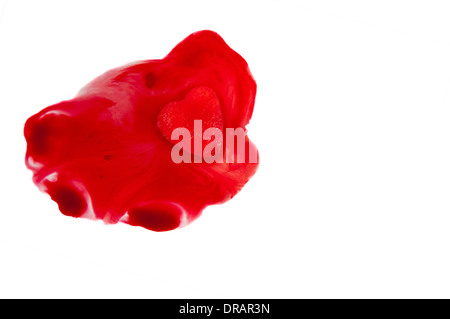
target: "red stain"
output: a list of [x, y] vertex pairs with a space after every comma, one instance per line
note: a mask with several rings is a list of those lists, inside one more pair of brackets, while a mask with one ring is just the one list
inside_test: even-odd
[[[47, 192], [58, 205], [61, 212], [67, 216], [101, 219], [108, 223], [122, 222], [156, 231], [167, 231], [184, 225], [197, 218], [206, 206], [227, 201], [237, 193], [257, 170], [258, 163], [173, 163], [170, 152], [176, 141], [171, 141], [170, 134], [177, 127], [184, 127], [193, 133], [193, 120], [202, 120], [202, 130], [213, 127], [223, 130], [227, 128], [245, 128], [252, 115], [256, 91], [256, 86], [245, 60], [228, 46], [219, 35], [211, 31], [199, 31], [189, 36], [175, 47], [164, 59], [140, 61], [133, 64], [108, 71], [85, 86], [75, 98], [48, 107], [28, 119], [25, 125], [24, 132], [27, 143], [26, 164], [33, 172], [33, 181], [42, 191]], [[245, 137], [246, 150], [256, 150], [255, 146]], [[224, 149], [225, 154], [236, 150]]]

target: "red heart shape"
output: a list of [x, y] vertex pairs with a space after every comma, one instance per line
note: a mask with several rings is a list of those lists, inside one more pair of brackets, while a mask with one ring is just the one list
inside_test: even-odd
[[171, 139], [172, 132], [177, 128], [185, 128], [189, 130], [192, 138], [194, 138], [194, 120], [202, 120], [202, 134], [207, 129], [212, 127], [220, 129], [223, 133], [223, 116], [219, 100], [216, 94], [211, 88], [202, 86], [191, 89], [183, 100], [168, 103], [160, 112], [158, 116], [158, 127], [165, 138], [175, 144], [178, 142]]

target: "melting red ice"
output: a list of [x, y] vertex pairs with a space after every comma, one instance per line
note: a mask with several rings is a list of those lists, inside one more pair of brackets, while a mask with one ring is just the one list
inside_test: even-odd
[[[245, 60], [228, 46], [219, 35], [211, 31], [199, 31], [189, 36], [175, 47], [164, 59], [142, 61], [108, 71], [85, 86], [75, 98], [48, 107], [28, 119], [25, 125], [24, 132], [27, 143], [26, 164], [33, 172], [33, 182], [57, 203], [61, 212], [67, 216], [100, 219], [107, 223], [122, 222], [156, 231], [167, 231], [184, 225], [197, 218], [206, 206], [227, 201], [237, 193], [257, 170], [258, 163], [174, 163], [170, 155], [175, 142], [170, 140], [170, 134], [176, 127], [185, 127], [192, 133], [194, 120], [202, 120], [203, 131], [212, 126], [221, 130], [227, 128], [245, 128], [252, 115], [256, 91], [256, 86]], [[256, 152], [255, 146], [245, 137], [247, 152], [252, 148]], [[236, 150], [224, 149], [224, 155]]]

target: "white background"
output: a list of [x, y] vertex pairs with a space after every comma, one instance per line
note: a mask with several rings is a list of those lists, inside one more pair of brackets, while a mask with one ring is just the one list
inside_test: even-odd
[[[448, 1], [260, 1], [15, 1], [0, 1], [0, 139], [1, 143], [0, 188], [0, 297], [151, 298], [351, 298], [450, 297], [450, 5]], [[165, 233], [155, 233], [141, 228], [68, 218], [59, 213], [57, 205], [35, 187], [23, 161], [26, 147], [22, 131], [26, 119], [46, 106], [73, 97], [84, 84], [109, 69], [136, 60], [162, 58], [180, 41], [191, 33], [203, 29], [211, 29], [221, 34], [227, 43], [247, 60], [258, 84], [258, 91], [254, 115], [248, 128], [250, 137], [260, 149], [261, 163], [258, 173], [235, 198], [224, 205], [209, 207], [199, 219], [185, 228]]]

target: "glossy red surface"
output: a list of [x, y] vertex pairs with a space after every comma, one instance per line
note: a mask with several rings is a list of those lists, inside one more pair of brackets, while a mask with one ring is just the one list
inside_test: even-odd
[[[227, 128], [245, 128], [252, 115], [256, 91], [256, 85], [245, 60], [228, 46], [219, 35], [211, 31], [199, 31], [189, 36], [175, 47], [164, 59], [141, 61], [106, 72], [84, 87], [75, 98], [48, 107], [28, 119], [25, 125], [24, 132], [27, 143], [26, 164], [34, 173], [33, 180], [42, 191], [47, 192], [58, 205], [61, 212], [67, 216], [101, 219], [108, 223], [123, 222], [157, 231], [167, 231], [184, 225], [195, 219], [207, 205], [221, 203], [233, 197], [257, 170], [258, 163], [174, 163], [171, 157], [171, 151], [176, 141], [171, 141], [171, 132], [178, 127], [185, 127], [193, 134], [193, 120], [202, 120], [202, 130], [213, 127], [223, 130]], [[246, 149], [255, 147], [246, 136]], [[224, 154], [236, 150], [225, 149]], [[203, 141], [203, 147], [209, 142]]]

